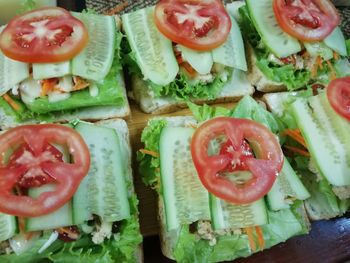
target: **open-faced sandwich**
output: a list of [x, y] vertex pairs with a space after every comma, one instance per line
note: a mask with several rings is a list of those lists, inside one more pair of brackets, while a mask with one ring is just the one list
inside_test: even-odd
[[51, 124], [35, 124], [19, 126], [4, 132], [0, 135], [0, 262], [22, 263], [53, 262], [142, 262], [141, 237], [139, 226], [137, 205], [138, 201], [133, 189], [128, 128], [125, 121], [118, 119], [102, 121], [93, 124], [80, 121], [75, 121], [65, 125]]
[[300, 171], [304, 183], [311, 194], [311, 198], [305, 201], [307, 211], [310, 218], [314, 220], [327, 219], [344, 214], [350, 208], [350, 85], [350, 77], [336, 79], [332, 81], [325, 90], [319, 89], [318, 95], [314, 95], [312, 90], [300, 92], [288, 93], [287, 92], [266, 94], [264, 98], [269, 108], [284, 124], [287, 128], [284, 133], [289, 138], [285, 149], [293, 153], [292, 158], [293, 166]]
[[245, 257], [285, 241], [293, 236], [308, 233], [309, 224], [303, 203], [310, 195], [284, 156], [276, 134], [284, 129], [274, 116], [250, 97], [246, 95], [233, 110], [191, 105], [194, 117], [180, 117], [156, 118], [150, 121], [141, 138], [146, 147], [139, 152], [140, 169], [144, 182], [156, 189], [159, 196], [159, 216], [161, 228], [162, 248], [164, 255], [179, 262], [215, 262], [232, 260], [239, 257]]
[[229, 5], [225, 8], [220, 0], [192, 1], [178, 0], [174, 1], [162, 0], [154, 7], [150, 7], [126, 14], [122, 16], [123, 27], [127, 40], [125, 51], [125, 60], [132, 80], [132, 91], [131, 95], [138, 103], [143, 111], [149, 113], [162, 113], [174, 111], [180, 107], [186, 107], [186, 99], [198, 102], [212, 102], [234, 101], [248, 94], [252, 94], [254, 90], [246, 77], [247, 66], [243, 41], [240, 30]]
[[113, 17], [87, 13], [71, 13], [61, 8], [52, 7], [34, 10], [16, 17], [3, 28], [0, 37], [0, 127], [5, 128], [28, 122], [37, 122], [43, 120], [58, 121], [67, 121], [77, 118], [87, 120], [96, 120], [117, 117], [126, 117], [129, 113], [129, 108], [125, 90], [123, 78], [121, 74], [121, 65], [119, 52], [122, 35], [119, 31], [120, 22]]
[[350, 65], [347, 59], [348, 55], [344, 35], [338, 26], [340, 19], [337, 11], [330, 0], [317, 0], [310, 1], [298, 0], [294, 1], [276, 0], [246, 0], [240, 10], [240, 26], [247, 43], [247, 56], [249, 72], [248, 77], [250, 81], [259, 91], [268, 92], [280, 90], [293, 90], [301, 88], [307, 85], [316, 83], [325, 85], [335, 78], [350, 75]]

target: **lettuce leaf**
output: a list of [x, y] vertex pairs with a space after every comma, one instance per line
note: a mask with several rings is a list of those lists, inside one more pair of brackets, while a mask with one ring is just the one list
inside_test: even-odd
[[35, 9], [37, 6], [36, 1], [34, 0], [26, 0], [22, 2], [21, 7], [18, 12], [18, 15]]
[[350, 39], [348, 39], [346, 40], [347, 52], [348, 56], [350, 56]]
[[[155, 157], [150, 155], [139, 152], [137, 152], [137, 159], [139, 163], [139, 171], [142, 176], [143, 182], [148, 186], [150, 186], [160, 192], [159, 184], [160, 172], [159, 168], [160, 166], [160, 161], [159, 157]], [[141, 140], [144, 144], [144, 148], [150, 151], [154, 152], [159, 153], [159, 145], [160, 135], [163, 128], [166, 127], [167, 123], [165, 120], [158, 119], [160, 120], [151, 120], [148, 125], [144, 130], [141, 137]]]

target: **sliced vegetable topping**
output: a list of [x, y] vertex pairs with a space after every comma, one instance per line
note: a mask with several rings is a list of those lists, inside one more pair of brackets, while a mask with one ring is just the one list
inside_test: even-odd
[[209, 0], [205, 1], [191, 0], [177, 0], [173, 1], [167, 0], [160, 0], [156, 6], [154, 15], [155, 17], [155, 22], [160, 32], [164, 34], [168, 38], [174, 42], [195, 50], [211, 50], [219, 46], [225, 42], [230, 31], [231, 25], [231, 20], [220, 0]]
[[[47, 214], [56, 210], [69, 201], [77, 189], [81, 181], [86, 175], [89, 169], [90, 163], [90, 157], [88, 149], [85, 143], [79, 134], [71, 128], [65, 126], [50, 124], [43, 125], [24, 125], [7, 131], [0, 136], [0, 211], [4, 213], [24, 217], [35, 217]], [[17, 189], [25, 189], [40, 186], [48, 183], [52, 183], [56, 186], [54, 190], [42, 193], [35, 199], [29, 196], [25, 196], [23, 192]], [[62, 159], [62, 155], [52, 144], [66, 145], [75, 163], [64, 163]]]
[[[253, 202], [263, 197], [271, 188], [278, 174], [281, 170], [283, 165], [283, 154], [278, 141], [275, 136], [266, 127], [259, 123], [245, 119], [237, 119], [226, 117], [222, 117], [212, 119], [206, 122], [197, 129], [192, 139], [191, 147], [192, 157], [200, 179], [209, 192], [218, 197], [227, 201], [237, 204], [244, 204]], [[226, 147], [228, 142], [231, 145], [225, 150], [221, 150], [218, 155], [209, 155], [208, 150], [213, 141], [224, 137], [229, 141], [223, 146]], [[237, 170], [249, 172], [251, 174], [250, 178], [244, 182], [230, 178], [226, 176]], [[256, 158], [251, 154], [250, 147], [253, 148]], [[245, 141], [249, 143], [249, 148]]]
[[86, 45], [88, 41], [88, 33], [83, 23], [74, 17], [67, 11], [61, 8], [54, 7], [43, 8], [32, 11], [16, 17], [6, 26], [0, 36], [0, 47], [3, 53], [8, 57], [18, 61], [33, 63], [49, 63], [66, 61], [78, 54]]
[[332, 81], [329, 85], [327, 89], [327, 96], [330, 103], [334, 110], [339, 114], [350, 121], [350, 77], [345, 77], [343, 78], [339, 78]]
[[274, 0], [273, 5], [274, 12], [277, 20], [282, 29], [288, 34], [297, 38], [302, 41], [310, 42], [319, 41], [324, 39], [331, 34], [340, 21], [340, 19], [336, 9], [330, 0]]

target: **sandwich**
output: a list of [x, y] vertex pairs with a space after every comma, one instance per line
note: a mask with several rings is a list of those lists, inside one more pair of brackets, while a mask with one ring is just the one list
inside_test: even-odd
[[289, 93], [285, 92], [265, 94], [264, 99], [269, 108], [287, 128], [284, 133], [288, 140], [285, 144], [290, 155], [292, 164], [302, 175], [302, 181], [311, 194], [311, 198], [305, 201], [306, 209], [311, 220], [327, 219], [343, 215], [350, 207], [350, 113], [349, 109], [350, 77], [333, 80], [326, 89], [319, 89], [313, 92], [311, 89], [300, 92]]
[[132, 91], [130, 95], [139, 105], [143, 112], [156, 114], [172, 112], [182, 107], [186, 107], [186, 101], [190, 100], [199, 103], [210, 103], [230, 101], [235, 101], [246, 95], [254, 93], [254, 89], [246, 78], [247, 65], [243, 41], [239, 27], [235, 18], [233, 6], [227, 5], [226, 10], [220, 0], [202, 1], [165, 1], [159, 1], [156, 6], [146, 8], [122, 15], [122, 23], [127, 41], [124, 48], [124, 62], [131, 78]]
[[268, 92], [288, 90], [290, 91], [299, 89], [308, 85], [316, 84], [325, 86], [334, 78], [350, 75], [350, 65], [348, 61], [349, 54], [347, 49], [344, 35], [338, 26], [340, 19], [337, 11], [330, 0], [318, 1], [295, 1], [273, 0], [246, 0], [239, 9], [240, 18], [239, 23], [247, 45], [248, 75], [249, 80], [259, 91]]
[[0, 233], [0, 262], [115, 262], [143, 262], [141, 246], [142, 238], [139, 227], [137, 206], [138, 202], [133, 186], [131, 166], [131, 157], [128, 128], [125, 121], [120, 119], [98, 121], [94, 124], [77, 120], [64, 125], [56, 124], [40, 124], [22, 125], [4, 132], [0, 135], [1, 147], [1, 161], [0, 172], [1, 176]]
[[78, 118], [84, 120], [96, 120], [128, 116], [130, 111], [127, 99], [123, 77], [121, 73], [121, 64], [119, 51], [122, 34], [119, 30], [120, 20], [114, 17], [93, 14], [88, 12], [82, 13], [71, 13], [61, 8], [52, 7], [33, 10], [16, 17], [3, 28], [0, 37], [0, 123], [0, 127], [4, 129], [25, 123], [34, 123], [42, 121], [65, 122]]
[[143, 132], [142, 137], [145, 147], [139, 151], [138, 156], [143, 181], [157, 191], [162, 250], [164, 255], [179, 262], [214, 262], [229, 261], [241, 257], [247, 257], [255, 252], [264, 250], [295, 236], [308, 233], [309, 223], [302, 201], [310, 197], [310, 195], [284, 156], [275, 133], [282, 129], [281, 123], [269, 112], [249, 96], [245, 96], [233, 110], [217, 107], [190, 105], [194, 117], [160, 117], [152, 119]]

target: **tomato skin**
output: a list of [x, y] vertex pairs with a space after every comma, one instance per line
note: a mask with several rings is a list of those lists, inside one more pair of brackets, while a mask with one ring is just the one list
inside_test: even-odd
[[[191, 147], [192, 158], [200, 179], [202, 183], [210, 193], [229, 202], [236, 204], [245, 204], [253, 202], [263, 197], [271, 188], [278, 174], [282, 168], [284, 159], [282, 150], [276, 137], [263, 125], [253, 121], [245, 119], [237, 119], [226, 117], [219, 117], [210, 120], [201, 125], [195, 132], [192, 138]], [[241, 146], [244, 139], [254, 146], [255, 152], [259, 159], [249, 158], [245, 158], [245, 164], [252, 174], [252, 178], [243, 185], [245, 186], [239, 186], [219, 174], [220, 171], [224, 171], [231, 163], [235, 163], [238, 159], [234, 159], [228, 154], [221, 154], [212, 156], [208, 156], [209, 141], [221, 135], [226, 135], [231, 142], [237, 149]]]
[[162, 34], [174, 42], [195, 50], [204, 51], [212, 50], [225, 42], [229, 34], [231, 27], [231, 20], [220, 0], [209, 0], [205, 1], [193, 0], [160, 0], [155, 8], [154, 17], [157, 28]]
[[74, 17], [67, 10], [57, 7], [46, 7], [37, 9], [16, 17], [10, 21], [0, 35], [0, 47], [3, 53], [8, 57], [15, 60], [30, 63], [49, 63], [60, 62], [69, 60], [79, 53], [86, 45], [88, 41], [88, 34], [87, 30], [82, 22]]
[[[65, 126], [52, 124], [44, 124], [42, 125], [26, 125], [17, 127], [3, 133], [0, 137], [0, 212], [21, 217], [34, 217], [50, 213], [58, 209], [70, 200], [76, 191], [82, 179], [87, 175], [90, 165], [90, 156], [88, 148], [81, 136], [73, 129]], [[53, 180], [56, 186], [54, 191], [42, 193], [39, 197], [35, 199], [28, 196], [22, 196], [14, 195], [13, 190], [29, 168], [39, 168]], [[50, 162], [45, 160], [41, 161], [44, 148], [47, 143], [56, 143], [60, 145], [67, 145], [74, 163]], [[10, 149], [15, 149], [22, 146], [23, 144], [27, 144], [34, 156], [39, 157], [30, 162], [23, 162], [18, 165], [6, 164], [4, 158], [6, 152]]]
[[350, 77], [346, 77], [342, 78], [339, 78], [332, 81], [327, 88], [327, 94], [328, 100], [335, 111], [340, 115], [350, 121]]
[[335, 28], [340, 23], [340, 18], [338, 12], [330, 0], [297, 0], [293, 1], [277, 0], [273, 0], [273, 8], [275, 16], [281, 28], [290, 35], [302, 41], [311, 42], [320, 41], [326, 38]]

